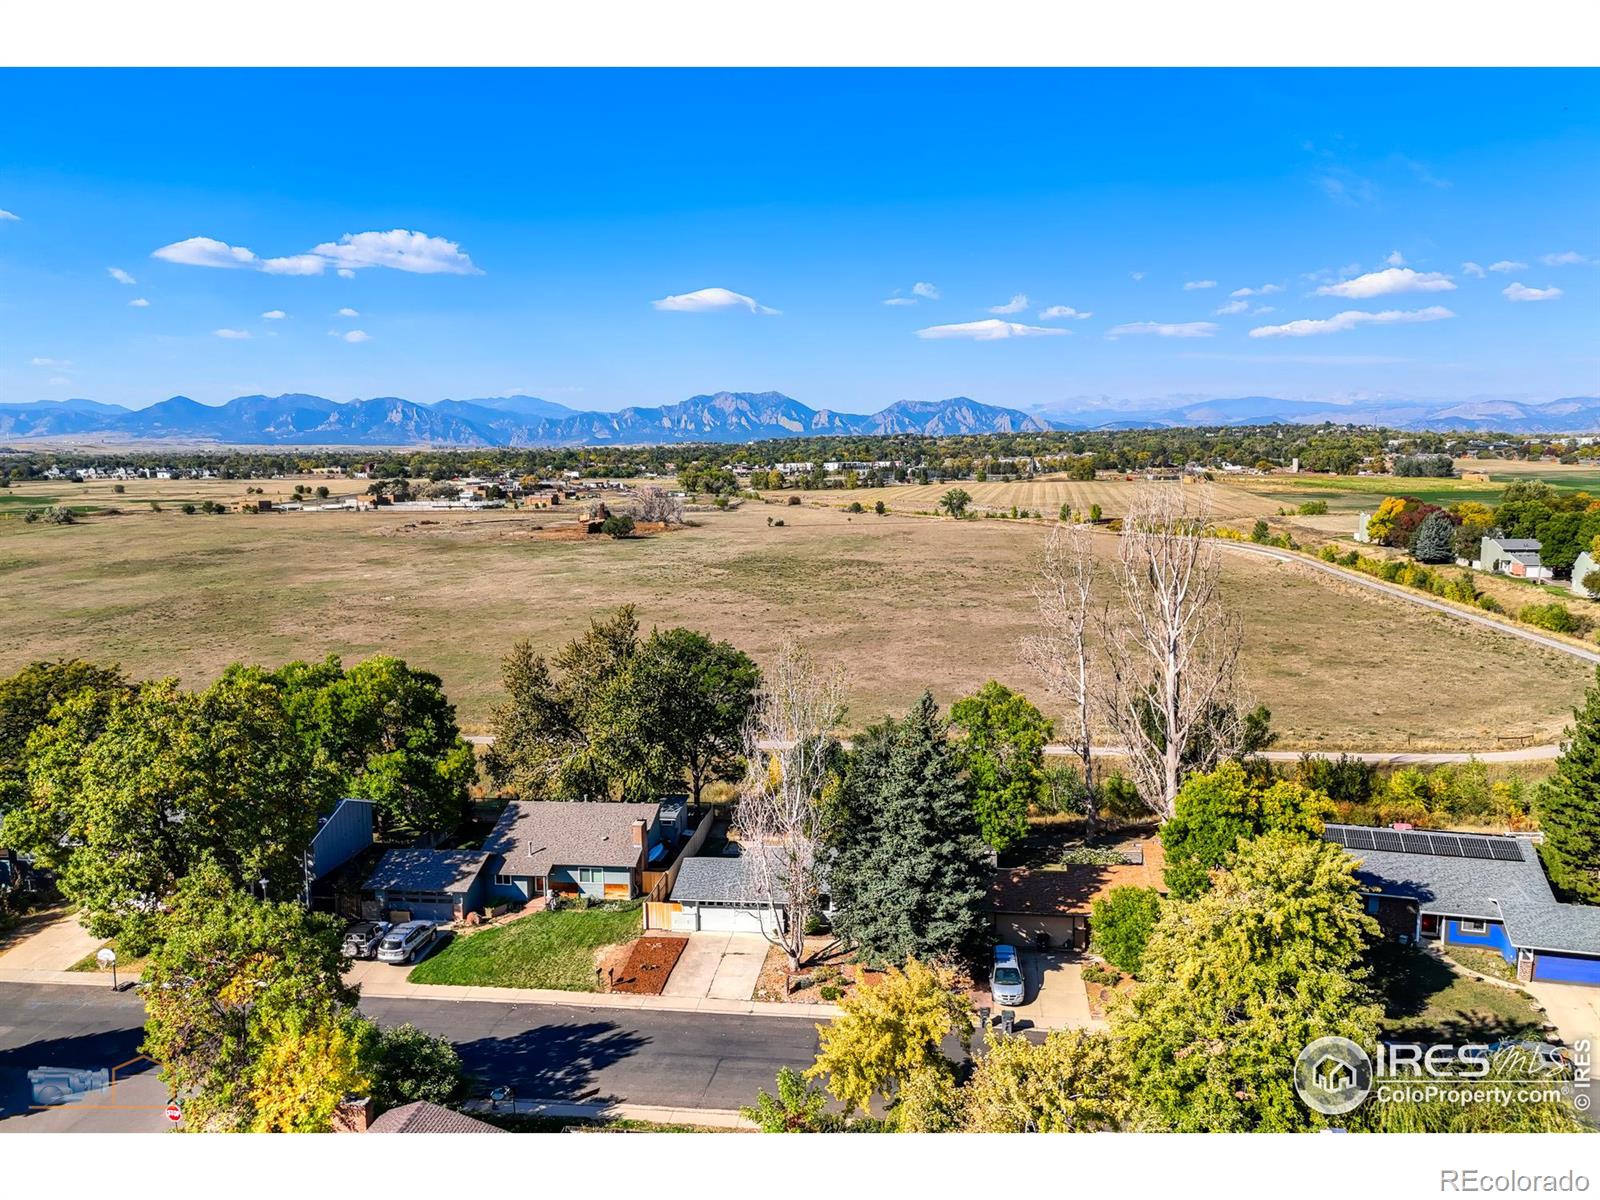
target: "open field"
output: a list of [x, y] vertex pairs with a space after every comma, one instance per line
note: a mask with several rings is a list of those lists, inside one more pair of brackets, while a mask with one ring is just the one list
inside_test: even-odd
[[[851, 516], [835, 508], [758, 504], [698, 515], [696, 527], [627, 541], [550, 539], [550, 528], [571, 518], [539, 512], [346, 512], [203, 516], [137, 508], [63, 527], [0, 517], [0, 673], [40, 658], [74, 655], [119, 662], [137, 676], [176, 675], [189, 685], [204, 685], [231, 661], [395, 654], [441, 675], [468, 730], [482, 731], [499, 689], [499, 659], [519, 636], [548, 651], [580, 632], [593, 614], [634, 601], [646, 626], [686, 624], [731, 641], [766, 663], [787, 638], [849, 671], [852, 724], [904, 709], [925, 686], [944, 704], [996, 677], [1050, 705], [1019, 660], [1017, 644], [1033, 623], [1030, 581], [1048, 522], [954, 521], [904, 515], [904, 488], [859, 491], [868, 501], [881, 494], [897, 512]], [[1225, 560], [1227, 594], [1247, 618], [1245, 676], [1253, 695], [1271, 707], [1285, 747], [1495, 750], [1508, 735], [1546, 741], [1558, 736], [1590, 673], [1577, 661], [1271, 561], [1231, 555]]]
[[[934, 513], [942, 495], [957, 487], [969, 493], [975, 511], [1008, 511], [1012, 508], [1039, 512], [1054, 520], [1063, 502], [1076, 512], [1087, 512], [1092, 505], [1100, 505], [1106, 518], [1120, 517], [1141, 484], [1120, 479], [1083, 482], [1046, 478], [1021, 481], [963, 481], [887, 488], [768, 493], [768, 498], [780, 503], [797, 493], [806, 502], [842, 507], [857, 500], [870, 509], [880, 498], [894, 513]], [[1213, 513], [1219, 521], [1250, 520], [1275, 513], [1281, 505], [1242, 488], [1217, 486], [1210, 488]]]

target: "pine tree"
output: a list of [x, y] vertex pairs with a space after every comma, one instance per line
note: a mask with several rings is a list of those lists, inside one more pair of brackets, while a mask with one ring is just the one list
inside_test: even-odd
[[1443, 512], [1436, 512], [1428, 515], [1417, 528], [1412, 549], [1415, 558], [1422, 563], [1443, 563], [1452, 561], [1454, 557], [1454, 525]]
[[1554, 888], [1573, 899], [1600, 904], [1600, 670], [1595, 685], [1586, 691], [1583, 706], [1574, 712], [1575, 724], [1567, 730], [1567, 739], [1553, 777], [1541, 788], [1535, 805], [1545, 840], [1540, 852]]
[[925, 693], [904, 719], [873, 728], [860, 740], [842, 790], [833, 841], [838, 851], [831, 873], [831, 891], [838, 910], [835, 927], [872, 962], [900, 963], [910, 957], [933, 958], [975, 946], [987, 922], [981, 908], [987, 877], [986, 853], [953, 745], [931, 695]]

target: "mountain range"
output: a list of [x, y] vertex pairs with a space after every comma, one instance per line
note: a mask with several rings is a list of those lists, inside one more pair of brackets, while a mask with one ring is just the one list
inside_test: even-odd
[[803, 436], [894, 434], [951, 435], [1059, 430], [1100, 430], [1287, 423], [1384, 425], [1391, 428], [1542, 433], [1600, 431], [1600, 397], [1570, 397], [1537, 404], [1498, 398], [1437, 402], [1392, 398], [1316, 402], [1257, 396], [1189, 401], [1172, 407], [1075, 407], [1024, 412], [959, 397], [935, 401], [900, 401], [870, 415], [812, 408], [780, 392], [715, 392], [660, 407], [629, 407], [616, 412], [580, 411], [535, 397], [518, 395], [421, 404], [393, 396], [339, 402], [308, 394], [240, 396], [221, 405], [206, 405], [179, 395], [139, 410], [82, 399], [0, 404], [0, 438], [14, 442], [37, 438], [265, 446], [559, 446], [737, 442]]

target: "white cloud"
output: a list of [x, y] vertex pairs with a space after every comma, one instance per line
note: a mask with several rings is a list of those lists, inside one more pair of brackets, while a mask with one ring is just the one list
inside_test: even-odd
[[1488, 270], [1492, 272], [1505, 273], [1527, 269], [1528, 265], [1525, 261], [1501, 260], [1490, 265]]
[[34, 357], [30, 359], [30, 365], [37, 367], [61, 369], [67, 369], [73, 366], [72, 361], [45, 357]]
[[267, 320], [284, 320], [287, 316], [286, 311], [277, 309], [261, 312], [261, 318]]
[[327, 260], [315, 254], [302, 254], [261, 260], [258, 268], [266, 274], [289, 276], [320, 276], [328, 265]]
[[357, 273], [352, 269], [346, 267], [338, 268], [337, 274], [340, 278], [349, 279], [354, 279]]
[[655, 308], [662, 311], [685, 312], [703, 312], [742, 307], [753, 313], [764, 315], [780, 315], [778, 311], [762, 305], [753, 298], [721, 287], [712, 287], [676, 295], [670, 295], [652, 302]]
[[1456, 286], [1449, 276], [1436, 272], [1418, 272], [1408, 268], [1391, 268], [1362, 275], [1337, 284], [1326, 285], [1316, 289], [1316, 294], [1353, 299], [1365, 299], [1385, 295], [1410, 292], [1436, 292], [1454, 290]]
[[1273, 306], [1265, 305], [1260, 305], [1253, 310], [1252, 315], [1262, 315], [1277, 311]]
[[1268, 283], [1258, 288], [1243, 287], [1236, 289], [1230, 293], [1230, 297], [1234, 299], [1255, 296], [1264, 296], [1278, 293], [1283, 291], [1282, 285]]
[[126, 285], [136, 285], [137, 281], [129, 272], [117, 267], [108, 267], [107, 270], [111, 278], [120, 283]]
[[359, 330], [342, 331], [336, 330], [329, 330], [328, 335], [342, 340], [348, 343], [361, 343], [371, 340], [369, 335], [365, 331]]
[[911, 289], [914, 296], [925, 299], [936, 300], [942, 298], [939, 289], [933, 284], [926, 282], [916, 282]]
[[127, 306], [139, 308], [145, 308], [150, 307], [150, 301], [146, 298], [141, 297], [129, 301]]
[[1130, 272], [1130, 278], [1135, 282], [1141, 282], [1145, 276], [1145, 272], [1141, 271]]
[[386, 232], [368, 232], [344, 235], [337, 243], [322, 243], [311, 251], [344, 268], [385, 267], [412, 273], [474, 275], [483, 273], [459, 247], [457, 243], [410, 230], [396, 229]]
[[225, 340], [248, 340], [252, 335], [247, 331], [228, 328], [221, 328], [213, 331], [215, 336]]
[[1541, 263], [1551, 266], [1590, 264], [1593, 260], [1588, 257], [1571, 250], [1563, 252], [1547, 254], [1540, 257]]
[[349, 318], [355, 318], [360, 316], [360, 313], [352, 307], [343, 307], [338, 310], [337, 316]]
[[18, 215], [8, 210], [0, 209], [0, 221], [20, 221], [21, 219]]
[[151, 257], [178, 264], [216, 268], [256, 268], [259, 261], [251, 249], [236, 247], [209, 237], [193, 237], [156, 249]]
[[1563, 294], [1562, 289], [1555, 287], [1541, 289], [1526, 286], [1519, 282], [1514, 282], [1503, 289], [1503, 293], [1511, 302], [1532, 302], [1559, 299]]
[[1253, 338], [1310, 336], [1347, 331], [1366, 324], [1396, 324], [1426, 322], [1452, 318], [1455, 314], [1450, 310], [1441, 306], [1431, 306], [1423, 309], [1408, 311], [1393, 310], [1377, 312], [1348, 311], [1337, 314], [1331, 318], [1315, 320], [1299, 320], [1281, 325], [1259, 327], [1251, 330], [1249, 336]]
[[985, 341], [1042, 336], [1065, 336], [1069, 331], [1062, 329], [1031, 326], [992, 318], [971, 322], [933, 326], [915, 331], [919, 338], [931, 340], [958, 339]]
[[1480, 264], [1470, 261], [1461, 263], [1461, 270], [1464, 275], [1476, 278], [1484, 278], [1486, 273], [1484, 268]]
[[1384, 260], [1387, 265], [1393, 267], [1402, 267], [1406, 265], [1406, 261], [1399, 250], [1394, 250]]
[[987, 310], [991, 313], [998, 315], [1008, 315], [1017, 313], [1026, 309], [1029, 304], [1028, 297], [1024, 294], [1019, 293], [1013, 295], [1011, 299], [1004, 304], [992, 306]]
[[1213, 280], [1201, 280], [1195, 281], [1188, 281], [1183, 284], [1183, 290], [1188, 291], [1209, 289], [1217, 287], [1217, 281]]
[[885, 306], [913, 306], [917, 304], [917, 300], [912, 297], [898, 296], [894, 296], [881, 301]]
[[1106, 336], [1113, 339], [1126, 335], [1151, 335], [1166, 338], [1203, 338], [1213, 336], [1221, 327], [1211, 322], [1163, 323], [1146, 321], [1119, 325], [1109, 330]]
[[1072, 319], [1081, 320], [1093, 317], [1093, 312], [1080, 311], [1070, 306], [1060, 305], [1054, 305], [1042, 310], [1039, 314], [1040, 319]]
[[1247, 300], [1239, 299], [1226, 303], [1215, 310], [1215, 315], [1234, 315], [1248, 311], [1250, 306]]

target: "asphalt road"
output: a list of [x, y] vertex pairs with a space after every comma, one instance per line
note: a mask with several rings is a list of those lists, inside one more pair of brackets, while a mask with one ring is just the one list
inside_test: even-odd
[[[751, 1102], [760, 1088], [771, 1090], [779, 1067], [810, 1065], [818, 1045], [813, 1023], [791, 1017], [761, 1017], [376, 997], [362, 1001], [361, 1009], [384, 1026], [408, 1022], [452, 1040], [470, 1071], [486, 1086], [511, 1085], [519, 1097], [579, 1103], [622, 1102], [663, 1106], [732, 1109]], [[138, 1057], [144, 1013], [138, 995], [82, 986], [0, 984], [0, 1132], [95, 1131], [154, 1131], [166, 1128], [166, 1092], [152, 1065], [142, 1059], [118, 1074], [115, 1087], [78, 1095], [58, 1106], [35, 1110], [27, 1072], [42, 1066], [109, 1071]]]

